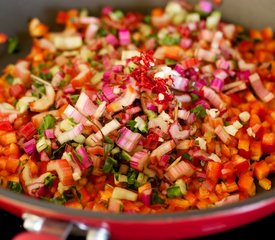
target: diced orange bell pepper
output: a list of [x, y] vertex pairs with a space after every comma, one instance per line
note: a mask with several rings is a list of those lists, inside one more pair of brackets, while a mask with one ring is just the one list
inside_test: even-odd
[[260, 180], [259, 181], [259, 185], [265, 190], [270, 190], [272, 185], [271, 179], [270, 181], [268, 178], [264, 178]]
[[253, 141], [250, 143], [250, 147], [251, 159], [257, 161], [261, 158], [262, 154], [262, 148], [261, 141]]
[[245, 158], [249, 159], [250, 157], [250, 150], [249, 152], [250, 140], [248, 139], [241, 138], [238, 140], [238, 144], [239, 154], [240, 155]]
[[67, 202], [64, 204], [66, 207], [77, 209], [83, 209], [83, 208], [80, 202], [76, 200], [71, 200]]
[[16, 173], [17, 169], [19, 166], [19, 161], [20, 163], [19, 159], [11, 158], [9, 157], [7, 160], [6, 166], [6, 170], [10, 172], [11, 173]]
[[153, 9], [152, 8], [151, 15], [154, 16], [161, 16], [165, 13], [164, 12], [163, 8], [157, 7]]
[[261, 30], [261, 34], [264, 40], [271, 40], [273, 37], [273, 31], [271, 27], [266, 27]]
[[14, 143], [13, 143], [9, 145], [4, 148], [4, 155], [14, 158], [20, 158], [20, 150], [18, 145]]
[[269, 133], [264, 133], [262, 139], [262, 149], [264, 153], [268, 153], [275, 152], [275, 133], [273, 132]]
[[262, 161], [256, 163], [254, 167], [254, 174], [258, 180], [260, 180], [267, 177], [270, 171], [269, 165], [265, 162], [267, 161], [262, 160]]
[[5, 156], [0, 156], [0, 171], [3, 170], [5, 170], [6, 169], [7, 157]]
[[222, 164], [217, 162], [211, 161], [210, 160], [207, 164], [206, 169], [206, 174], [207, 178], [208, 178], [213, 181], [216, 182], [220, 178], [221, 174]]
[[12, 132], [8, 132], [5, 134], [0, 136], [0, 144], [4, 145], [5, 146], [6, 146], [12, 143], [17, 143], [17, 137], [15, 132], [14, 131]]
[[256, 193], [256, 187], [254, 182], [254, 178], [252, 176], [251, 172], [247, 172], [242, 174], [239, 176], [238, 184], [240, 191], [242, 191], [245, 195], [250, 196], [254, 196]]

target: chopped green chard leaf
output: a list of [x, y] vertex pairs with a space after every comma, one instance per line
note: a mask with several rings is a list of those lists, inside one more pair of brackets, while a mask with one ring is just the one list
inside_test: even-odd
[[182, 193], [180, 187], [175, 185], [170, 186], [167, 190], [167, 197], [170, 198], [175, 198], [182, 197]]
[[49, 114], [47, 114], [43, 119], [43, 121], [39, 128], [38, 127], [38, 132], [40, 135], [44, 135], [44, 131], [47, 129], [51, 129], [54, 128], [56, 119], [55, 118], [53, 115]]
[[183, 153], [182, 157], [185, 159], [190, 160], [188, 161], [192, 161], [192, 156], [191, 155], [187, 153]]
[[12, 181], [8, 181], [8, 188], [12, 191], [20, 193], [24, 192], [23, 191], [23, 189], [20, 183]]
[[45, 182], [45, 186], [50, 187], [52, 186], [54, 181], [56, 178], [56, 176], [52, 175], [50, 175], [46, 177]]
[[8, 40], [8, 45], [7, 50], [9, 54], [13, 54], [19, 51], [20, 47], [19, 49], [19, 43], [20, 43], [18, 38], [16, 37], [10, 37]]
[[5, 77], [6, 81], [10, 84], [13, 84], [14, 78], [11, 74], [7, 74], [6, 79]]
[[203, 119], [206, 115], [206, 109], [201, 105], [197, 105], [196, 107], [191, 110], [191, 112], [195, 113], [195, 114], [198, 118]]
[[157, 189], [153, 189], [152, 200], [152, 204], [163, 204], [165, 203], [165, 199], [164, 199], [160, 197]]
[[103, 172], [106, 173], [110, 173], [113, 169], [114, 166], [117, 166], [117, 162], [114, 158], [110, 157], [108, 157], [105, 162], [103, 168]]

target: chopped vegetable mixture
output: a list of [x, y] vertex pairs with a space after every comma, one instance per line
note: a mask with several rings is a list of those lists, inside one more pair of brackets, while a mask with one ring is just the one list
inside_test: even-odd
[[[270, 177], [275, 171], [275, 42], [271, 28], [247, 30], [240, 26], [224, 22], [220, 13], [210, 1], [202, 0], [193, 6], [183, 1], [171, 1], [164, 7], [153, 8], [149, 15], [136, 12], [127, 12], [107, 6], [103, 8], [99, 17], [90, 16], [87, 9], [75, 9], [57, 12], [56, 23], [64, 27], [61, 32], [54, 32], [37, 18], [30, 19], [29, 32], [33, 40], [31, 51], [25, 58], [7, 66], [0, 79], [0, 185], [5, 188], [43, 200], [73, 208], [107, 212], [144, 213], [172, 212], [215, 207], [249, 198], [255, 195], [257, 186], [268, 191], [273, 186]], [[9, 53], [17, 50], [18, 38], [9, 39], [1, 33], [2, 42], [9, 41]]]

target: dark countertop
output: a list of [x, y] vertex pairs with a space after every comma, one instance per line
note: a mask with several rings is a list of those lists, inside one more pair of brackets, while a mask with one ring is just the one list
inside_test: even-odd
[[[266, 236], [270, 236], [274, 235], [275, 213], [260, 220], [231, 230], [216, 234], [204, 237], [196, 238], [196, 240], [217, 240], [215, 239], [231, 240], [235, 238], [238, 239], [248, 239], [251, 237], [253, 240], [258, 234], [263, 234]], [[23, 230], [22, 224], [22, 220], [7, 212], [3, 210], [0, 210], [0, 240], [10, 240], [18, 233], [22, 232]]]

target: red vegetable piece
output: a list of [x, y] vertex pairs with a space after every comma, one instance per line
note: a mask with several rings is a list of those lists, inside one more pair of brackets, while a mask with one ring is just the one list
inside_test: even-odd
[[0, 130], [7, 131], [13, 131], [13, 127], [11, 123], [8, 121], [0, 121]]
[[143, 147], [150, 150], [154, 150], [157, 147], [158, 143], [159, 136], [155, 133], [151, 133], [149, 134], [148, 134], [146, 138], [143, 141]]
[[275, 133], [271, 132], [272, 133], [264, 133], [262, 139], [262, 149], [264, 153], [270, 153], [275, 152]]
[[10, 94], [16, 98], [18, 99], [19, 98], [23, 96], [25, 92], [25, 89], [23, 84], [15, 84], [11, 86], [9, 92], [10, 90]]
[[32, 138], [35, 133], [36, 133], [36, 129], [33, 123], [34, 122], [28, 122], [27, 124], [22, 127], [19, 131], [19, 135], [23, 136], [27, 139], [28, 139]]

